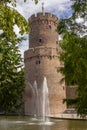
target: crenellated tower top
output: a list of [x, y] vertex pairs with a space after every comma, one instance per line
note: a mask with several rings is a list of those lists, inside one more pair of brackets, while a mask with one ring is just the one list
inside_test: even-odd
[[52, 21], [56, 24], [58, 24], [58, 19], [54, 14], [48, 13], [37, 13], [37, 15], [34, 14], [30, 17], [28, 21], [29, 21], [29, 25], [30, 24], [35, 21], [41, 20], [45, 20]]
[[29, 41], [29, 48], [33, 48], [41, 46], [50, 47], [56, 48], [58, 41], [58, 34], [56, 30], [57, 30], [58, 22], [58, 18], [54, 15], [50, 13], [45, 13], [41, 12], [43, 13], [37, 13], [37, 15], [32, 15], [29, 19], [30, 30]]

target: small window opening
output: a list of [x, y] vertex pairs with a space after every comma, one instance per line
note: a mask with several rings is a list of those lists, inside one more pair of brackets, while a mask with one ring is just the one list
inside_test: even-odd
[[58, 44], [58, 41], [56, 41], [56, 44]]
[[40, 64], [42, 62], [40, 60], [36, 60], [36, 64]]
[[52, 57], [52, 56], [48, 56], [48, 57], [51, 61]]
[[65, 90], [65, 87], [63, 85], [63, 90]]
[[29, 58], [32, 59], [32, 57]]
[[40, 60], [39, 59], [38, 64], [40, 64]]
[[43, 42], [42, 41], [41, 37], [39, 40], [39, 43]]
[[30, 28], [30, 31], [32, 31], [32, 28]]
[[51, 29], [51, 25], [49, 25], [50, 30]]

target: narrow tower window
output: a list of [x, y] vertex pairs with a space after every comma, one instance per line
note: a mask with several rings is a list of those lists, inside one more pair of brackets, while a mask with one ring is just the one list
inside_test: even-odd
[[42, 39], [41, 38], [37, 41], [39, 41], [39, 45], [42, 45]]
[[39, 43], [43, 42], [42, 41], [41, 37], [39, 40]]
[[51, 25], [49, 25], [49, 29], [51, 29]]
[[41, 61], [40, 60], [36, 60], [36, 63], [37, 65], [41, 63]]

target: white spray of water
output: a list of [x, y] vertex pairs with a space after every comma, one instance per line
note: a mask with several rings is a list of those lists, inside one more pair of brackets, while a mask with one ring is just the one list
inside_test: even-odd
[[[41, 91], [40, 92], [43, 91], [41, 92], [43, 93], [39, 94], [38, 86], [37, 88], [37, 83], [38, 82], [34, 81], [34, 85], [32, 87], [31, 83], [29, 86], [31, 87], [34, 99], [35, 113], [34, 113], [37, 119], [39, 115], [40, 116], [41, 116], [43, 122], [49, 122], [50, 111], [49, 100], [49, 92], [47, 84], [47, 80], [45, 76], [43, 82], [41, 89], [40, 87]], [[40, 100], [41, 99], [43, 100]]]
[[34, 87], [33, 85], [35, 92], [35, 106], [36, 112], [36, 116], [38, 119], [39, 109], [39, 99], [38, 92], [37, 83], [35, 79], [34, 83]]
[[47, 80], [45, 76], [44, 78], [42, 92], [42, 120], [45, 121], [49, 121], [48, 115], [49, 116], [50, 115], [50, 111], [49, 100], [49, 93], [47, 84]]
[[30, 83], [29, 81], [28, 84], [31, 89], [33, 96], [35, 95], [35, 91], [33, 87]]

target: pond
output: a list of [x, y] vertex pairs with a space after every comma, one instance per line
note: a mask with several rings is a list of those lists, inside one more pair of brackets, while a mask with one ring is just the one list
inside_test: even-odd
[[54, 119], [50, 119], [50, 121], [43, 122], [40, 120], [35, 118], [23, 117], [17, 116], [11, 117], [13, 116], [9, 116], [3, 117], [5, 116], [0, 116], [0, 130], [87, 130], [87, 120], [66, 120]]

